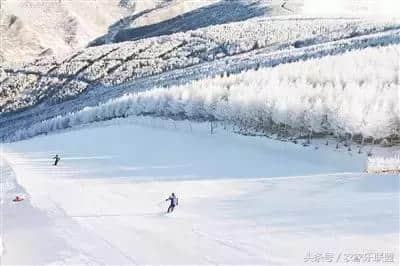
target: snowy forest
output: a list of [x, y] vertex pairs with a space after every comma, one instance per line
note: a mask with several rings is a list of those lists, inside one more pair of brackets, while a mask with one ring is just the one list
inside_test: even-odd
[[383, 141], [388, 144], [399, 141], [400, 131], [399, 92], [399, 45], [387, 46], [389, 47], [371, 48], [347, 53], [343, 55], [289, 64], [285, 64], [272, 68], [252, 70], [243, 73], [230, 75], [226, 73], [216, 77], [192, 82], [185, 85], [127, 94], [99, 105], [41, 122], [27, 129], [19, 130], [14, 137], [18, 139], [86, 123], [133, 115], [149, 115], [181, 119], [218, 121], [233, 125], [240, 133], [277, 133], [287, 137], [301, 137], [317, 135], [331, 135], [361, 142], [367, 141], [379, 143]]

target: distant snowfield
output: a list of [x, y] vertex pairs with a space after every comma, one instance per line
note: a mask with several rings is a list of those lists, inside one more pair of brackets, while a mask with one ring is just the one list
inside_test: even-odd
[[2, 50], [0, 53], [5, 61], [12, 62], [24, 62], [32, 60], [40, 54], [57, 56], [62, 56], [70, 52], [75, 49], [84, 47], [89, 41], [106, 32], [109, 26], [119, 19], [129, 14], [129, 10], [123, 8], [118, 5], [119, 0], [110, 0], [80, 1], [78, 5], [75, 1], [45, 1], [23, 0], [8, 0], [1, 3], [2, 14], [0, 30], [2, 37]]
[[[4, 162], [2, 184], [6, 192], [3, 198], [4, 226], [2, 263], [8, 264], [227, 264], [294, 265], [311, 264], [306, 260], [310, 253], [334, 254], [340, 265], [346, 265], [345, 254], [385, 253], [385, 261], [393, 254], [398, 264], [399, 218], [399, 176], [379, 176], [362, 174], [365, 164], [365, 155], [336, 152], [324, 146], [317, 149], [286, 143], [280, 143], [264, 138], [233, 135], [221, 130], [210, 136], [208, 125], [152, 119], [128, 119], [93, 124], [89, 127], [64, 131], [5, 145], [2, 158]], [[165, 215], [167, 204], [163, 201], [172, 191], [178, 195], [180, 204], [173, 214]], [[28, 200], [13, 205], [10, 200], [18, 193], [27, 194]], [[62, 159], [58, 167], [52, 166], [51, 157], [58, 153]], [[370, 262], [369, 265], [382, 264]]]
[[306, 15], [334, 16], [355, 16], [386, 17], [399, 17], [400, 11], [400, 5], [399, 1], [395, 0], [329, 0], [325, 1], [315, 0], [304, 0], [302, 7], [302, 13]]
[[[0, 29], [3, 43], [0, 53], [0, 63], [4, 60], [10, 63], [31, 61], [38, 57], [45, 56], [53, 56], [59, 59], [64, 57], [75, 50], [83, 48], [95, 39], [107, 34], [111, 37], [117, 33], [120, 29], [142, 27], [159, 23], [203, 7], [211, 5], [222, 1], [216, 0], [195, 1], [177, 0], [170, 1], [158, 0], [135, 1], [131, 0], [112, 0], [80, 1], [78, 5], [75, 1], [48, 1], [26, 0], [8, 0], [2, 2], [1, 9], [2, 13]], [[280, 9], [281, 0], [272, 0], [278, 4], [276, 9]], [[256, 2], [253, 0], [244, 0], [243, 2]], [[271, 1], [264, 1], [269, 5]]]

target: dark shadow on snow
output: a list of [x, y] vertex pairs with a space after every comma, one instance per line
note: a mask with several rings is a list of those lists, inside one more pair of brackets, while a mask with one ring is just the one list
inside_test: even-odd
[[[226, 0], [188, 12], [184, 14], [162, 22], [137, 28], [121, 29], [114, 37], [112, 42], [119, 42], [130, 41], [157, 36], [171, 34], [179, 32], [183, 32], [209, 26], [241, 21], [251, 18], [263, 15], [268, 11], [268, 7], [262, 7], [255, 3], [249, 3], [239, 0]], [[144, 11], [136, 15], [129, 18], [125, 18], [122, 20], [129, 20], [130, 23], [139, 17], [155, 9]], [[107, 37], [107, 35], [94, 40], [90, 45], [91, 46], [101, 45]], [[115, 25], [121, 22], [121, 20], [109, 28], [111, 29], [119, 26]]]
[[88, 44], [88, 47], [97, 46], [103, 45], [106, 44], [106, 40], [111, 36], [113, 31], [117, 29], [118, 30], [124, 30], [124, 27], [128, 27], [137, 19], [157, 9], [158, 8], [151, 8], [153, 9], [148, 9], [140, 12], [134, 15], [128, 16], [119, 20], [108, 28], [108, 33], [92, 41]]

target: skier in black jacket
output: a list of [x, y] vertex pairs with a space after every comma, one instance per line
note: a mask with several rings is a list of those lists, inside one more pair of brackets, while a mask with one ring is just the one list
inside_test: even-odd
[[54, 157], [52, 158], [55, 159], [54, 164], [54, 166], [57, 166], [58, 162], [61, 160], [59, 156], [57, 155]]

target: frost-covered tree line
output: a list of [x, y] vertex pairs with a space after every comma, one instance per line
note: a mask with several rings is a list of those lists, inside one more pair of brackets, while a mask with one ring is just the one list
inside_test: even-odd
[[298, 49], [335, 41], [357, 39], [357, 36], [370, 36], [367, 45], [374, 45], [373, 33], [380, 34], [399, 28], [399, 21], [392, 19], [378, 21], [365, 19], [300, 19], [283, 17], [278, 19], [274, 18], [252, 19], [245, 21], [207, 27], [187, 32], [142, 39], [135, 41], [86, 48], [75, 52], [71, 55], [58, 61], [53, 58], [45, 58], [21, 65], [4, 67], [0, 72], [0, 113], [13, 112], [32, 107], [45, 100], [52, 104], [61, 102], [76, 97], [86, 91], [95, 89], [102, 86], [110, 88], [140, 79], [219, 60], [230, 61], [232, 57], [247, 54], [250, 59], [254, 52], [267, 54], [285, 50]]
[[242, 132], [275, 132], [282, 131], [288, 135], [331, 134], [339, 136], [379, 139], [388, 138], [399, 138], [400, 132], [399, 45], [385, 47], [369, 48], [340, 55], [282, 65], [272, 68], [263, 68], [228, 76], [220, 76], [169, 88], [159, 88], [147, 91], [125, 95], [94, 107], [89, 107], [75, 113], [45, 121], [30, 128], [16, 132], [15, 138], [24, 138], [51, 131], [90, 122], [134, 115], [148, 115], [184, 119], [218, 121], [231, 124]]

